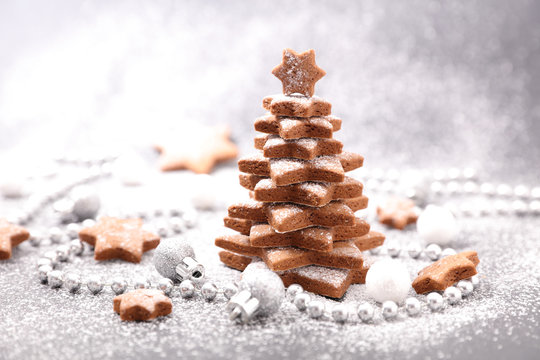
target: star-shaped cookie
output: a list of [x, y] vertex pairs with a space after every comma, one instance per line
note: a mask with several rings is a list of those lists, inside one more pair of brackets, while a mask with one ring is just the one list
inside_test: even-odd
[[275, 67], [271, 72], [283, 83], [283, 93], [287, 95], [298, 93], [308, 97], [313, 96], [314, 92], [315, 83], [325, 75], [325, 71], [316, 65], [315, 60], [315, 53], [313, 49], [307, 51], [300, 54], [291, 49], [284, 49], [282, 63]]
[[203, 127], [193, 126], [177, 134], [177, 136], [168, 138], [156, 143], [155, 147], [161, 154], [159, 160], [159, 166], [162, 171], [168, 171], [185, 169], [190, 170], [196, 173], [209, 173], [218, 162], [235, 159], [238, 154], [238, 150], [235, 144], [229, 140], [230, 132], [229, 128], [224, 126], [208, 127]]
[[141, 219], [121, 219], [109, 217], [101, 217], [95, 226], [82, 229], [79, 233], [80, 239], [95, 247], [94, 259], [99, 260], [107, 260], [116, 258], [135, 263], [140, 263], [143, 253], [157, 247], [160, 241], [160, 237], [142, 228], [143, 223]]
[[412, 200], [400, 198], [390, 198], [384, 205], [377, 208], [377, 213], [380, 223], [402, 230], [409, 224], [416, 223], [418, 217], [418, 213]]
[[10, 258], [12, 254], [12, 248], [18, 245], [29, 238], [30, 236], [29, 232], [22, 227], [10, 223], [4, 219], [0, 219], [0, 260], [5, 260]]
[[161, 316], [166, 316], [172, 312], [172, 302], [162, 291], [154, 289], [138, 289], [128, 293], [117, 296], [113, 299], [114, 311], [120, 315], [121, 320], [128, 321], [142, 321], [151, 320]]

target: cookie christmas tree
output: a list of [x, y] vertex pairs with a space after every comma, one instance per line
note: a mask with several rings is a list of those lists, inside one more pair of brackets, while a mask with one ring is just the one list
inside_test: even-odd
[[362, 195], [364, 185], [345, 174], [362, 166], [363, 157], [357, 154], [342, 151], [342, 143], [333, 138], [333, 133], [341, 128], [342, 120], [331, 115], [331, 103], [313, 95], [315, 82], [324, 76], [325, 72], [316, 65], [314, 50], [299, 54], [287, 48], [283, 54], [283, 61], [271, 72], [283, 82], [283, 95], [269, 96], [263, 99], [263, 107], [270, 112], [255, 121], [255, 130], [263, 133], [255, 137], [256, 155], [239, 160], [240, 184], [250, 191], [251, 201], [230, 205], [224, 225], [240, 233], [216, 238], [215, 244], [226, 251], [219, 252], [221, 261], [231, 267], [241, 270], [259, 257], [270, 269], [278, 273], [287, 287], [294, 282], [302, 285], [305, 290], [340, 299], [352, 283], [363, 283], [369, 266], [361, 252], [381, 245], [385, 239], [382, 234], [370, 231], [370, 225], [355, 216], [354, 212], [367, 207], [368, 199]]

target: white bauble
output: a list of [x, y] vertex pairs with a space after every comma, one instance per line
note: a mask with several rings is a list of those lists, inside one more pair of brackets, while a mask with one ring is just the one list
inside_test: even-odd
[[446, 245], [452, 242], [456, 237], [458, 233], [458, 226], [455, 218], [451, 211], [445, 208], [433, 205], [428, 205], [420, 215], [417, 221], [417, 229], [420, 236], [426, 243], [442, 245]]
[[400, 262], [396, 260], [386, 259], [374, 263], [370, 268], [366, 276], [366, 288], [367, 294], [375, 300], [380, 303], [391, 300], [397, 303], [401, 302], [406, 298], [411, 287], [411, 280], [407, 268]]

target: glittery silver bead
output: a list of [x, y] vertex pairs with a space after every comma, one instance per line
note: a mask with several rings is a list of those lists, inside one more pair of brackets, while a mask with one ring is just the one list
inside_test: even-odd
[[61, 245], [57, 247], [56, 251], [57, 257], [59, 261], [64, 262], [68, 260], [69, 258], [69, 249], [70, 249], [68, 245]]
[[63, 273], [59, 270], [53, 270], [47, 273], [47, 280], [50, 287], [53, 288], [58, 288], [62, 286], [63, 282]]
[[479, 287], [480, 283], [478, 275], [475, 275], [473, 276], [469, 279], [471, 282], [474, 288], [475, 288]]
[[38, 268], [38, 276], [39, 280], [43, 283], [47, 282], [48, 278], [48, 273], [53, 271], [53, 267], [49, 265], [43, 265]]
[[47, 258], [39, 258], [37, 262], [37, 266], [38, 268], [42, 266], [47, 265], [52, 267], [52, 263], [51, 259]]
[[419, 257], [421, 255], [422, 251], [422, 247], [417, 243], [411, 243], [408, 247], [408, 254], [411, 258], [415, 259]]
[[405, 308], [409, 316], [415, 316], [419, 314], [421, 310], [421, 305], [420, 301], [416, 298], [410, 297], [405, 300]]
[[445, 289], [444, 293], [444, 297], [449, 304], [454, 305], [452, 304], [457, 304], [462, 299], [462, 295], [460, 290], [456, 287], [452, 286]]
[[445, 258], [443, 257], [454, 255], [458, 253], [452, 248], [445, 248], [441, 253], [441, 258]]
[[381, 312], [384, 319], [388, 320], [396, 317], [398, 312], [398, 307], [396, 303], [394, 301], [388, 300], [383, 303]]
[[442, 251], [440, 246], [436, 244], [431, 244], [426, 247], [424, 252], [425, 252], [426, 255], [430, 260], [435, 261], [439, 259]]
[[235, 284], [229, 283], [230, 284], [226, 284], [223, 288], [223, 295], [224, 295], [226, 299], [230, 299], [238, 292], [238, 288]]
[[88, 279], [87, 283], [87, 287], [90, 292], [95, 295], [99, 293], [103, 290], [104, 285], [101, 279], [98, 275], [91, 275]]
[[167, 295], [170, 295], [173, 289], [174, 284], [172, 280], [167, 278], [162, 278], [158, 281], [157, 288], [158, 289], [162, 291]]
[[190, 280], [183, 280], [180, 284], [179, 286], [180, 294], [183, 298], [188, 298], [193, 296], [195, 292], [195, 287], [192, 281]]
[[133, 288], [136, 289], [149, 289], [151, 286], [151, 284], [149, 280], [145, 278], [141, 277], [137, 277], [133, 282]]
[[433, 311], [438, 311], [442, 308], [443, 304], [443, 297], [438, 293], [434, 292], [427, 294], [427, 301], [429, 308]]
[[215, 299], [217, 295], [218, 290], [216, 286], [212, 283], [210, 282], [206, 282], [201, 288], [201, 293], [204, 299], [208, 301], [211, 301]]
[[457, 287], [461, 292], [463, 297], [464, 296], [465, 297], [471, 294], [472, 293], [474, 288], [472, 282], [467, 280], [462, 280], [457, 283]]
[[76, 293], [81, 287], [81, 282], [80, 278], [77, 274], [71, 273], [67, 273], [64, 278], [64, 285], [67, 290], [73, 293]]
[[48, 232], [49, 238], [52, 243], [60, 243], [64, 235], [63, 231], [59, 228], [57, 227], [51, 227]]
[[185, 230], [185, 226], [184, 221], [182, 218], [176, 216], [169, 219], [169, 225], [172, 231], [178, 234], [183, 232]]
[[128, 285], [126, 280], [122, 278], [114, 278], [112, 282], [110, 288], [111, 286], [111, 290], [117, 295], [123, 294], [127, 289]]
[[401, 249], [398, 242], [396, 241], [389, 241], [387, 245], [387, 249], [388, 255], [389, 255], [394, 258], [399, 256]]
[[366, 302], [358, 306], [357, 313], [359, 318], [364, 322], [368, 322], [372, 320], [374, 315], [374, 309], [372, 305]]
[[84, 249], [84, 244], [78, 239], [74, 239], [70, 241], [69, 246], [69, 252], [74, 255], [79, 256], [83, 253]]
[[59, 260], [58, 261], [58, 257], [56, 251], [52, 250], [44, 253], [43, 257], [51, 260], [51, 265], [52, 267], [56, 266]]
[[293, 301], [294, 304], [298, 310], [302, 311], [306, 310], [307, 306], [309, 303], [311, 298], [310, 298], [309, 294], [305, 293], [300, 293], [295, 296], [295, 297]]
[[347, 320], [348, 316], [348, 310], [345, 304], [337, 304], [332, 308], [331, 313], [333, 319], [337, 322], [344, 322]]
[[294, 300], [296, 296], [297, 295], [303, 292], [303, 289], [301, 285], [297, 284], [292, 284], [287, 288], [286, 293], [287, 298], [292, 302]]
[[324, 312], [324, 304], [320, 301], [314, 300], [316, 301], [310, 301], [307, 306], [307, 311], [308, 315], [312, 318], [318, 318], [322, 316]]
[[71, 239], [75, 239], [78, 238], [78, 235], [81, 228], [79, 224], [75, 223], [71, 223], [66, 226], [66, 233]]
[[495, 194], [496, 190], [494, 185], [490, 183], [482, 183], [480, 187], [480, 192], [485, 195], [488, 196], [492, 196]]

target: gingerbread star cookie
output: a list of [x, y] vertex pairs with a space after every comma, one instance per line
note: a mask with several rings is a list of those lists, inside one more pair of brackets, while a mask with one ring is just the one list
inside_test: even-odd
[[196, 173], [209, 173], [218, 162], [235, 159], [238, 154], [238, 150], [235, 144], [229, 140], [230, 132], [228, 127], [220, 126], [216, 127], [194, 127], [190, 129], [186, 129], [176, 137], [159, 142], [154, 146], [160, 153], [159, 165], [162, 171], [168, 171], [185, 169], [190, 170]]
[[417, 222], [418, 214], [413, 201], [409, 199], [397, 198], [390, 198], [384, 205], [377, 208], [377, 213], [380, 223], [402, 230], [409, 224]]
[[154, 319], [161, 316], [166, 316], [172, 312], [172, 302], [162, 291], [154, 289], [138, 289], [128, 293], [117, 296], [113, 299], [114, 311], [120, 315], [121, 320], [128, 321], [145, 321]]
[[135, 263], [140, 263], [143, 253], [152, 249], [158, 246], [160, 241], [159, 236], [142, 229], [143, 223], [141, 219], [121, 219], [109, 217], [101, 217], [95, 226], [82, 229], [79, 233], [79, 237], [82, 241], [86, 242], [95, 247], [94, 259], [99, 260], [107, 260], [116, 258]]
[[342, 120], [334, 116], [329, 116], [305, 118], [290, 118], [272, 115], [265, 115], [255, 120], [254, 125], [255, 130], [261, 132], [269, 134], [275, 134], [284, 139], [315, 138], [333, 138], [333, 132], [341, 130]]
[[29, 238], [30, 236], [29, 232], [21, 226], [15, 225], [10, 223], [4, 219], [0, 219], [0, 260], [5, 260], [11, 258], [12, 254], [12, 248], [18, 245]]
[[325, 75], [325, 71], [316, 65], [315, 60], [315, 53], [313, 49], [307, 51], [300, 54], [291, 49], [285, 49], [283, 52], [283, 58], [282, 63], [274, 68], [271, 72], [283, 83], [283, 94], [290, 95], [296, 93], [309, 97], [313, 96], [314, 92], [315, 83]]

